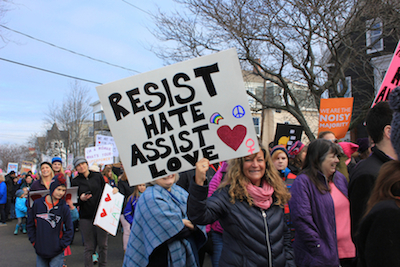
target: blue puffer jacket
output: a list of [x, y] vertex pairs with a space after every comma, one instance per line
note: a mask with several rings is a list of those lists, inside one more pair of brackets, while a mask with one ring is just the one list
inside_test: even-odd
[[7, 200], [7, 186], [5, 182], [0, 182], [0, 204], [6, 204]]
[[267, 210], [263, 210], [255, 206], [249, 206], [248, 202], [236, 200], [234, 204], [230, 203], [230, 198], [228, 192], [229, 186], [215, 191], [213, 195], [207, 199], [208, 187], [191, 183], [189, 190], [188, 207], [188, 215], [190, 220], [195, 224], [205, 225], [213, 222], [219, 220], [224, 230], [223, 237], [223, 247], [219, 264], [221, 266], [244, 266], [248, 267], [257, 266], [272, 266], [276, 267], [295, 266], [293, 252], [290, 240], [290, 233], [283, 218], [283, 210], [281, 207], [274, 205]]
[[[293, 245], [296, 258], [296, 265], [300, 267], [325, 266], [339, 266], [339, 261], [337, 244], [336, 229], [335, 213], [333, 200], [329, 192], [322, 194], [306, 174], [302, 173], [295, 180], [291, 189], [292, 198], [289, 202], [291, 217], [295, 230], [295, 239]], [[347, 197], [347, 181], [344, 175], [337, 171], [334, 175], [333, 181], [336, 187]], [[327, 183], [325, 176], [319, 173], [318, 177], [323, 183]]]

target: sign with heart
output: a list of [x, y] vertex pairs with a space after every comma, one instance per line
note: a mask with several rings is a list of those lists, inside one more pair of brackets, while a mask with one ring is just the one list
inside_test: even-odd
[[259, 151], [259, 147], [240, 66], [235, 48], [221, 52], [190, 60], [145, 73], [135, 75], [131, 77], [96, 87], [99, 97], [127, 176], [131, 185], [135, 185], [152, 181], [156, 179], [195, 168], [196, 162], [202, 158], [208, 158], [213, 163], [245, 156]]
[[[41, 190], [37, 191], [30, 191], [28, 195], [28, 202], [30, 207], [32, 207], [34, 201], [48, 194], [49, 194], [49, 190]], [[78, 202], [78, 199], [77, 195], [78, 187], [70, 187], [72, 188], [67, 188], [65, 199], [71, 199], [74, 204]]]
[[94, 221], [94, 225], [96, 225], [103, 229], [114, 236], [116, 235], [117, 230], [121, 212], [122, 212], [122, 207], [124, 199], [124, 196], [119, 192], [115, 194], [112, 193], [113, 189], [109, 184], [106, 184], [104, 188]]

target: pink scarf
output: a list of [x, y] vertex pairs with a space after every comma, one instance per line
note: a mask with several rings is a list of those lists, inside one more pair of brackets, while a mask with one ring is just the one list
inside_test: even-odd
[[274, 192], [274, 191], [273, 187], [268, 184], [267, 182], [263, 182], [263, 183], [262, 187], [258, 187], [249, 182], [247, 185], [247, 190], [249, 194], [253, 199], [255, 205], [263, 209], [268, 209], [271, 205], [273, 201], [272, 196]]

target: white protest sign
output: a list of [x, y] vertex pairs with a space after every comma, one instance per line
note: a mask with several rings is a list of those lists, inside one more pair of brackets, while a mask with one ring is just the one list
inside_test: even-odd
[[85, 148], [85, 159], [87, 160], [88, 164], [89, 167], [96, 163], [98, 165], [103, 164], [101, 165], [113, 164], [113, 155], [112, 146], [110, 145], [102, 145], [104, 146], [100, 146]]
[[235, 48], [225, 51], [179, 63], [156, 70], [134, 76], [97, 87], [97, 91], [121, 158], [127, 176], [131, 185], [135, 185], [148, 182], [171, 174], [193, 169], [197, 161], [204, 157], [210, 159], [210, 164], [258, 152], [259, 148], [245, 89], [238, 57]]
[[16, 175], [18, 172], [18, 163], [8, 163], [7, 168], [7, 173], [11, 173], [9, 172], [14, 171]]
[[109, 184], [105, 184], [105, 187], [103, 191], [94, 222], [93, 224], [98, 226], [109, 233], [115, 236], [117, 231], [118, 226], [124, 200], [124, 196], [120, 193], [112, 194], [113, 188]]
[[98, 134], [97, 136], [96, 134], [96, 146], [108, 145], [112, 145], [113, 151], [113, 155], [114, 157], [118, 157], [119, 155], [118, 150], [113, 137], [111, 136], [106, 136]]
[[[34, 200], [35, 200], [49, 194], [49, 190], [41, 190], [37, 191], [30, 191], [29, 194], [29, 200], [30, 208], [33, 204]], [[78, 198], [77, 197], [77, 193], [78, 187], [72, 187], [67, 189], [65, 197], [66, 200], [71, 199], [72, 201], [72, 203], [77, 203]]]

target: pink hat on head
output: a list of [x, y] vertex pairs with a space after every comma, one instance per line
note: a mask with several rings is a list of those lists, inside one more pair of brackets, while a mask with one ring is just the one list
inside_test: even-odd
[[351, 142], [340, 142], [338, 143], [342, 148], [344, 153], [348, 158], [348, 160], [346, 160], [346, 165], [350, 162], [351, 158], [351, 155], [358, 150], [359, 147], [360, 146]]

